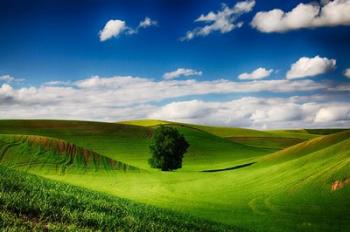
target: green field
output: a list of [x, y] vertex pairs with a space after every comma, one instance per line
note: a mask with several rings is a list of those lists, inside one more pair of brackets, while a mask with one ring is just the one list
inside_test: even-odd
[[[0, 161], [1, 165], [21, 172], [9, 171], [1, 167], [2, 186], [10, 186], [8, 191], [2, 193], [0, 200], [11, 206], [2, 208], [0, 226], [24, 228], [32, 228], [34, 220], [39, 227], [92, 229], [115, 228], [128, 231], [140, 230], [157, 231], [181, 231], [174, 229], [181, 224], [184, 231], [213, 231], [217, 230], [238, 231], [350, 231], [350, 130], [312, 129], [262, 131], [238, 128], [215, 127], [151, 120], [126, 121], [119, 123], [107, 123], [72, 121], [36, 120], [0, 120]], [[153, 129], [161, 124], [166, 124], [177, 128], [189, 142], [190, 148], [184, 159], [183, 168], [173, 172], [163, 172], [150, 168], [147, 161], [150, 156], [149, 147]], [[73, 198], [75, 190], [79, 192], [78, 203], [84, 205], [73, 211], [68, 207], [66, 211], [83, 218], [81, 224], [73, 217], [62, 224], [63, 213], [54, 207], [50, 212], [58, 210], [57, 219], [45, 211], [39, 211], [33, 220], [22, 212], [28, 205], [21, 206], [21, 202], [11, 201], [15, 189], [28, 192], [38, 188], [37, 183], [44, 186], [38, 197], [52, 192], [58, 199], [67, 197], [76, 204], [77, 199]], [[123, 215], [133, 214], [130, 219], [111, 222], [113, 212], [122, 206]], [[59, 194], [61, 188], [69, 188], [66, 194]], [[41, 201], [34, 206], [42, 209]], [[89, 201], [90, 197], [99, 201]], [[107, 198], [111, 203], [106, 205]], [[11, 186], [18, 182], [18, 186]], [[105, 219], [100, 215], [107, 215]]]

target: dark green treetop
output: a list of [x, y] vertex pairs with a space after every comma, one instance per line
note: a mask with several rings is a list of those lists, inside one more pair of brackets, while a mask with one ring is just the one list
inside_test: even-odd
[[152, 154], [152, 156], [149, 160], [150, 165], [154, 168], [158, 168], [164, 171], [168, 171], [177, 169], [182, 167], [182, 160], [184, 155], [188, 149], [189, 145], [185, 138], [176, 128], [167, 126], [161, 126], [155, 129], [154, 133], [152, 137], [152, 142], [150, 146], [150, 150]]

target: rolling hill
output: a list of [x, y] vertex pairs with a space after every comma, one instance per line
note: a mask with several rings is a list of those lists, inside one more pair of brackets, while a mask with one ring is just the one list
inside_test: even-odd
[[183, 126], [188, 128], [197, 129], [229, 140], [238, 143], [259, 148], [264, 148], [272, 150], [277, 150], [285, 148], [318, 136], [324, 132], [325, 135], [327, 131], [329, 132], [327, 133], [336, 132], [340, 130], [280, 130], [264, 131], [242, 128], [209, 126], [190, 124], [175, 122], [147, 119], [149, 120], [139, 120], [125, 121], [120, 123], [130, 125], [134, 125], [146, 127], [153, 127], [161, 125], [174, 125]]
[[[105, 123], [70, 121], [40, 120], [0, 120], [0, 134], [19, 134], [47, 136], [65, 140], [66, 141], [96, 152], [112, 159], [120, 161], [142, 169], [150, 169], [147, 161], [150, 157], [149, 148], [150, 140], [152, 133], [152, 127], [145, 127], [130, 125], [110, 123]], [[277, 149], [254, 147], [228, 140], [202, 130], [179, 124], [171, 124], [179, 129], [189, 141], [191, 145], [185, 158], [183, 167], [187, 170], [197, 170], [215, 168], [222, 168], [240, 163], [247, 159], [250, 160], [269, 153]], [[211, 161], [215, 158], [215, 164]]]
[[[223, 128], [214, 133], [202, 127], [185, 124], [168, 124], [177, 128], [186, 138], [192, 147], [185, 156], [183, 169], [172, 172], [163, 172], [149, 168], [147, 162], [149, 155], [148, 147], [154, 126], [140, 126], [110, 123], [55, 121], [0, 121], [0, 150], [6, 154], [1, 165], [23, 169], [12, 164], [22, 159], [30, 167], [30, 157], [48, 157], [39, 168], [28, 168], [28, 172], [54, 180], [110, 195], [158, 207], [233, 226], [241, 230], [254, 231], [350, 231], [350, 225], [350, 134], [349, 130], [315, 130], [307, 132], [303, 130], [293, 131], [258, 132], [236, 129], [237, 134], [232, 134], [234, 130], [230, 127], [225, 133], [241, 138], [251, 138], [256, 144], [239, 143], [221, 135]], [[131, 168], [124, 171], [106, 169], [103, 165], [96, 165], [90, 161], [87, 166], [101, 171], [86, 172], [77, 171], [55, 172], [49, 163], [69, 152], [71, 146], [75, 146], [75, 154], [80, 157], [72, 167], [85, 168], [84, 149], [105, 160], [117, 160], [131, 167], [142, 169], [135, 171]], [[285, 148], [277, 148], [276, 143], [271, 143], [271, 138], [284, 139], [286, 134], [293, 136], [301, 135], [300, 141]], [[271, 133], [264, 144], [255, 138], [261, 138], [267, 133]], [[65, 149], [60, 149], [60, 143], [67, 144]], [[29, 134], [32, 136], [14, 135], [10, 134]], [[48, 138], [39, 136], [48, 136], [57, 138]], [[14, 145], [6, 150], [9, 144]]]
[[137, 168], [109, 158], [94, 152], [63, 140], [55, 139], [41, 136], [27, 135], [0, 135], [0, 164], [4, 165], [8, 167], [18, 168], [26, 170], [32, 169], [36, 169], [48, 171], [51, 169], [62, 174], [66, 172], [76, 171], [85, 172], [89, 171], [112, 170], [138, 170]]

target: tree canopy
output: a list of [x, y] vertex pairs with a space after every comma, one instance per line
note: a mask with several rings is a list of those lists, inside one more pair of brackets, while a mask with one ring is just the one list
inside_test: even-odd
[[154, 168], [158, 168], [164, 171], [168, 171], [177, 169], [182, 167], [182, 160], [184, 155], [189, 147], [189, 143], [188, 143], [183, 135], [179, 133], [179, 132], [176, 128], [167, 126], [159, 126], [154, 132], [152, 138], [152, 142], [150, 146], [150, 150], [152, 154], [152, 156], [149, 160], [150, 165]]

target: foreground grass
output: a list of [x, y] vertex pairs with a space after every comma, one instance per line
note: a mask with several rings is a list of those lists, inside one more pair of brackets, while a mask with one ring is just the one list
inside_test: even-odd
[[140, 204], [133, 203], [127, 200], [109, 196], [104, 194], [90, 191], [80, 188], [52, 181], [29, 174], [16, 171], [0, 166], [0, 229], [3, 231], [31, 231], [35, 230], [40, 231], [44, 230], [57, 231], [243, 231], [231, 227], [209, 222], [185, 215]]

